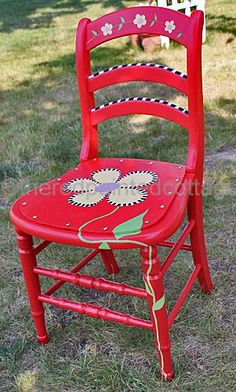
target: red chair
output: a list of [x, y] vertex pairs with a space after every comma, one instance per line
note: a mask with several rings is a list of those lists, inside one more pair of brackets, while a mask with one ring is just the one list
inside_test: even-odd
[[[93, 317], [153, 330], [160, 361], [161, 377], [171, 380], [174, 374], [172, 369], [169, 331], [194, 282], [198, 279], [203, 293], [209, 293], [213, 288], [209, 270], [204, 238], [202, 207], [202, 188], [204, 145], [204, 121], [201, 74], [201, 38], [204, 12], [196, 11], [189, 17], [171, 10], [149, 6], [128, 8], [105, 15], [92, 22], [86, 17], [79, 22], [76, 39], [76, 58], [82, 117], [83, 139], [80, 164], [65, 174], [20, 197], [11, 208], [11, 219], [16, 228], [19, 251], [33, 318], [39, 343], [47, 343], [48, 339], [45, 323], [43, 302]], [[185, 166], [164, 162], [123, 158], [99, 158], [97, 125], [103, 121], [118, 116], [140, 113], [160, 117], [176, 123], [187, 129], [189, 137], [188, 152]], [[165, 35], [184, 46], [187, 51], [187, 75], [168, 67], [150, 63], [137, 63], [116, 66], [91, 74], [90, 51], [106, 41], [120, 37], [138, 33], [153, 35]], [[88, 288], [111, 291], [119, 294], [148, 298], [151, 320], [145, 320], [90, 304], [76, 302], [51, 295], [66, 282]], [[162, 83], [177, 89], [188, 97], [188, 111], [162, 99], [139, 97], [121, 99], [95, 107], [94, 92], [104, 87], [124, 82], [141, 80]], [[99, 253], [109, 274], [118, 273], [119, 269], [113, 254], [113, 249], [139, 248], [142, 256], [142, 264], [146, 290], [78, 273], [81, 268]], [[92, 252], [69, 272], [37, 267], [36, 255], [52, 242], [92, 248]], [[179, 250], [192, 251], [194, 268], [172, 311], [167, 316], [163, 278]], [[58, 281], [42, 295], [39, 280], [41, 275]], [[174, 242], [169, 239], [182, 223], [187, 208], [188, 222], [178, 240]], [[157, 251], [157, 245], [171, 248], [166, 260], [161, 264]], [[43, 241], [37, 246], [33, 246], [33, 236]], [[191, 245], [184, 242], [189, 234]]]

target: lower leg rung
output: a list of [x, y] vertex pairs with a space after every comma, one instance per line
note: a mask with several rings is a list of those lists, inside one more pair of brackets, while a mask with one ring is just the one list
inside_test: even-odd
[[92, 276], [60, 271], [58, 270], [52, 270], [40, 267], [35, 267], [34, 270], [35, 273], [41, 275], [52, 278], [53, 279], [58, 280], [87, 288], [104, 291], [109, 291], [117, 293], [121, 295], [130, 295], [145, 298], [148, 296], [146, 290], [126, 285], [127, 284], [118, 283], [106, 280], [101, 278], [97, 278]]
[[[79, 271], [81, 269], [96, 256], [99, 252], [99, 250], [95, 249], [82, 259], [76, 266], [72, 268], [71, 273], [75, 273]], [[65, 281], [58, 281], [47, 290], [45, 294], [47, 295], [51, 295], [52, 294], [56, 291], [62, 286], [64, 285]]]
[[88, 316], [105, 320], [109, 320], [115, 322], [130, 326], [143, 327], [141, 328], [152, 329], [154, 325], [149, 321], [138, 318], [125, 314], [118, 312], [112, 311], [112, 310], [95, 305], [77, 302], [73, 302], [62, 298], [54, 298], [49, 296], [43, 295], [39, 295], [38, 298], [41, 302], [43, 302], [65, 309], [71, 310], [81, 314], [84, 314]]

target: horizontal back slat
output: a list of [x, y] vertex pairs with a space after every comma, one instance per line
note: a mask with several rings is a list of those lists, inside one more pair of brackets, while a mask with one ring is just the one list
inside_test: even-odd
[[106, 87], [110, 85], [115, 84], [126, 82], [137, 81], [145, 81], [161, 83], [169, 86], [174, 88], [187, 95], [187, 76], [179, 71], [178, 71], [166, 66], [153, 63], [133, 63], [129, 64], [124, 64], [108, 68], [92, 74], [88, 78], [88, 88], [91, 93], [99, 89]]
[[[119, 10], [101, 17], [93, 21], [87, 18], [82, 19], [79, 24], [76, 37], [76, 61], [82, 118], [83, 142], [81, 156], [82, 161], [96, 157], [98, 153], [98, 131], [97, 124], [110, 118], [131, 114], [146, 114], [160, 117], [176, 123], [188, 129], [189, 135], [188, 155], [186, 164], [189, 170], [193, 171], [197, 168], [200, 180], [202, 175], [202, 166], [204, 146], [204, 122], [201, 67], [201, 53], [202, 29], [205, 15], [200, 11], [193, 11], [190, 16], [166, 8], [146, 6], [147, 7], [133, 7]], [[157, 66], [139, 66], [129, 65], [124, 71], [122, 65], [104, 72], [92, 76], [90, 50], [102, 44], [116, 38], [128, 36], [133, 34], [144, 35], [158, 35], [165, 36], [183, 45], [186, 49], [186, 61], [187, 77], [180, 77], [176, 72], [166, 68], [161, 69]], [[173, 87], [187, 95], [188, 101], [188, 112], [164, 101], [147, 99], [135, 102], [128, 100], [110, 103], [95, 109], [95, 99], [94, 92], [100, 88], [119, 83], [130, 81], [152, 81]], [[111, 55], [107, 50], [107, 56]]]
[[164, 100], [154, 99], [143, 97], [136, 97], [132, 98], [126, 98], [114, 101], [108, 103], [92, 109], [91, 112], [91, 121], [92, 125], [96, 125], [111, 118], [131, 114], [143, 114], [161, 117], [173, 122], [177, 123], [183, 127], [188, 128], [189, 124], [189, 118], [188, 111], [170, 102]]
[[143, 7], [132, 7], [123, 9], [103, 16], [88, 24], [88, 27], [86, 39], [86, 49], [90, 50], [103, 43], [112, 39], [128, 35], [138, 34], [155, 35], [164, 35], [180, 43], [186, 47], [190, 44], [189, 35], [189, 24], [187, 22], [189, 18], [181, 13], [177, 13], [172, 10], [160, 7], [145, 6]]

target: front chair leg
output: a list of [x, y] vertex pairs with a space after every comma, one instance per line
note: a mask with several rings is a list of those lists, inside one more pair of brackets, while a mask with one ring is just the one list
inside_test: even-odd
[[168, 321], [165, 302], [165, 297], [162, 274], [160, 270], [160, 262], [157, 253], [156, 247], [150, 247], [146, 247], [141, 250], [142, 260], [142, 266], [144, 274], [144, 280], [148, 297], [149, 306], [153, 328], [155, 343], [159, 356], [161, 371], [160, 370], [161, 376], [164, 380], [170, 380], [173, 378], [174, 374], [172, 367], [171, 354], [171, 345], [169, 335]]
[[45, 322], [44, 309], [42, 303], [38, 300], [38, 296], [41, 295], [39, 278], [37, 274], [33, 270], [36, 265], [36, 259], [33, 247], [32, 237], [30, 235], [17, 231], [17, 238], [19, 253], [21, 261], [22, 268], [24, 275], [25, 283], [30, 304], [32, 317], [35, 325], [37, 336], [38, 341], [42, 344], [46, 344], [48, 341], [48, 337], [46, 329]]

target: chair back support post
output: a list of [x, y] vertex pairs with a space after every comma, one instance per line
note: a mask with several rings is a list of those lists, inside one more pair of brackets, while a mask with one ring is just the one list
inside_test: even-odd
[[93, 158], [97, 157], [98, 153], [98, 135], [97, 126], [91, 124], [91, 118], [90, 113], [92, 109], [95, 105], [94, 94], [88, 91], [88, 77], [91, 73], [90, 51], [86, 49], [86, 38], [87, 26], [91, 21], [87, 18], [83, 18], [78, 25], [76, 36], [76, 69], [78, 85], [80, 100], [81, 116], [82, 130], [82, 145], [80, 157], [80, 161], [83, 162]]
[[203, 22], [204, 20], [202, 11], [194, 11], [190, 18], [192, 39], [187, 51], [187, 63], [188, 85], [188, 107], [190, 119], [188, 155], [186, 165], [186, 170], [195, 173], [195, 178], [201, 186], [203, 175], [204, 143], [204, 112], [203, 103], [202, 80], [202, 44], [201, 42]]

